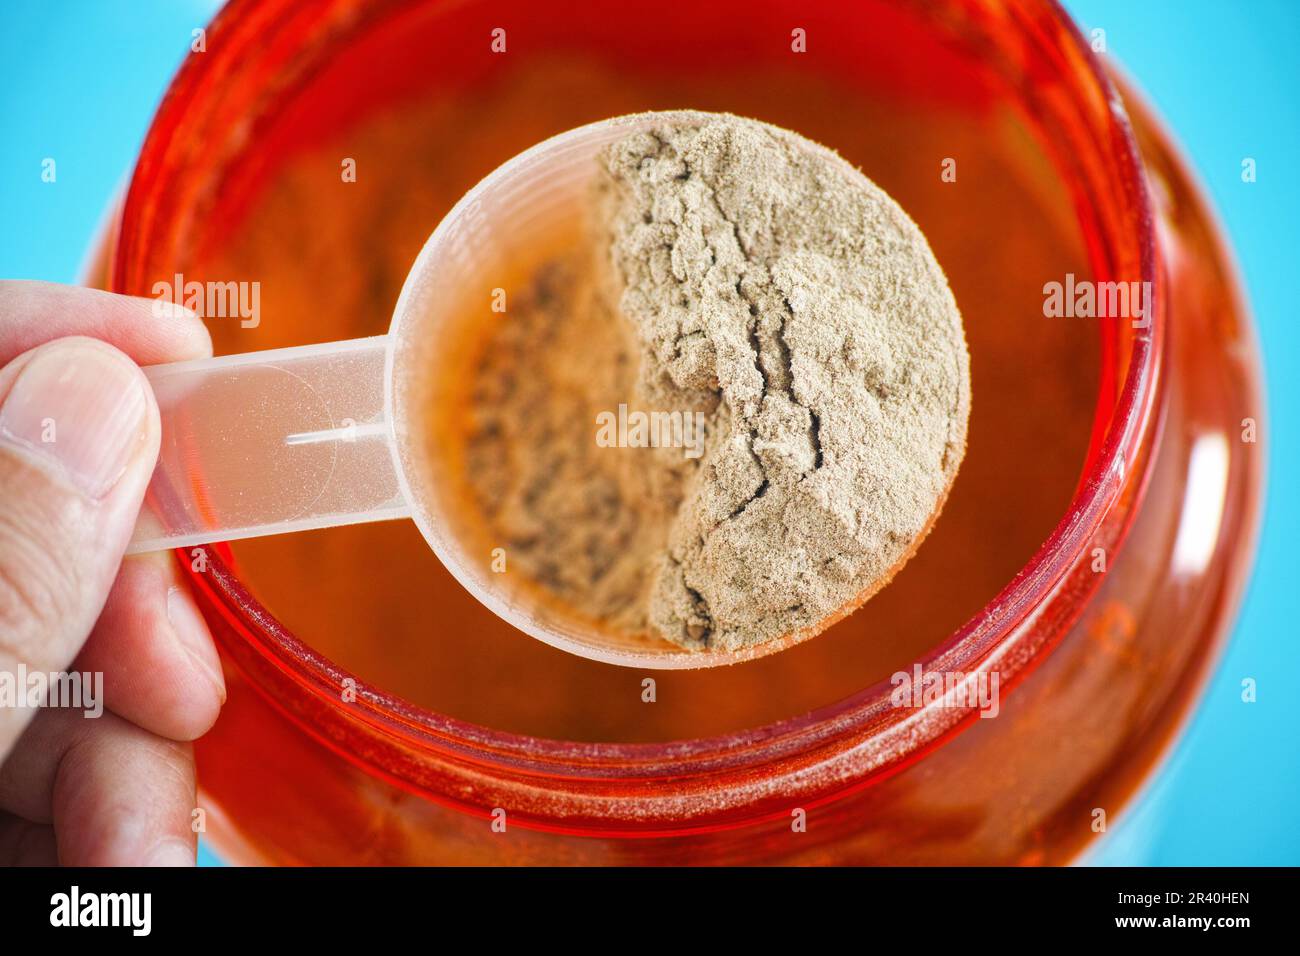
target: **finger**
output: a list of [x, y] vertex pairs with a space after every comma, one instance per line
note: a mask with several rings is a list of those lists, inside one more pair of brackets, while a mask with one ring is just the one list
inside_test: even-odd
[[[76, 656], [100, 613], [130, 536], [159, 450], [159, 416], [144, 373], [117, 349], [92, 339], [72, 338], [49, 343], [23, 355], [0, 371], [0, 674], [62, 671]], [[28, 708], [1, 708], [0, 713], [0, 756], [9, 751], [31, 712]]]
[[105, 705], [115, 713], [165, 738], [191, 741], [210, 729], [225, 698], [225, 686], [217, 653], [207, 626], [180, 577], [175, 559], [170, 551], [125, 558], [101, 615], [73, 669], [82, 672], [103, 672]]
[[142, 365], [210, 356], [212, 343], [203, 322], [188, 310], [155, 300], [116, 295], [102, 291], [29, 280], [0, 280], [0, 366], [18, 355], [54, 339], [77, 335], [98, 338], [115, 346]]
[[107, 712], [92, 720], [78, 710], [47, 707], [39, 712], [0, 771], [0, 808], [36, 824], [53, 823], [60, 864], [76, 866], [194, 865], [196, 837], [191, 825], [196, 799], [193, 754], [189, 744], [165, 740]]
[[55, 866], [58, 862], [57, 848], [53, 826], [33, 823], [11, 814], [0, 814], [0, 866]]

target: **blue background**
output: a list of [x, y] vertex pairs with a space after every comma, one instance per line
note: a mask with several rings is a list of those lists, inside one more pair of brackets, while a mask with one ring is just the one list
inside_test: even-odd
[[[1105, 29], [1108, 52], [1122, 64], [1181, 142], [1221, 216], [1241, 265], [1262, 339], [1269, 393], [1269, 494], [1257, 567], [1235, 637], [1190, 728], [1164, 770], [1084, 859], [1097, 864], [1300, 864], [1300, 827], [1294, 818], [1300, 785], [1300, 696], [1288, 682], [1300, 673], [1297, 631], [1300, 609], [1294, 546], [1300, 511], [1294, 491], [1299, 470], [1300, 344], [1294, 301], [1300, 251], [1300, 66], [1300, 3], [1290, 0], [1066, 0], [1081, 25]], [[5, 0], [0, 24], [0, 276], [75, 282], [110, 201], [125, 180], [158, 100], [189, 46], [191, 30], [207, 23], [218, 4], [209, 0]], [[1242, 703], [1239, 683], [1248, 676], [1258, 683], [1258, 702]], [[41, 183], [41, 162], [47, 156], [57, 160], [57, 184]], [[1257, 160], [1258, 182], [1241, 182], [1241, 159]]]

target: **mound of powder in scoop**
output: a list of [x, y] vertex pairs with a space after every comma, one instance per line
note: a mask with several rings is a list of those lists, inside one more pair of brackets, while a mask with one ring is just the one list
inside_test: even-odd
[[646, 578], [643, 612], [647, 630], [688, 649], [737, 650], [819, 627], [884, 585], [918, 545], [941, 507], [964, 454], [970, 398], [968, 359], [960, 315], [943, 273], [918, 228], [889, 196], [835, 154], [790, 132], [751, 120], [718, 114], [677, 113], [647, 131], [632, 134], [603, 151], [596, 203], [598, 229], [604, 229], [621, 313], [634, 328], [641, 355], [636, 397], [642, 409], [708, 411], [704, 454], [682, 481], [681, 498]]

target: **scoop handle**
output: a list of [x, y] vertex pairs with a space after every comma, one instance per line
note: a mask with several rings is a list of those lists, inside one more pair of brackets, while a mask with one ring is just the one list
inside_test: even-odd
[[158, 462], [127, 553], [137, 553], [295, 531], [404, 517], [411, 514], [396, 471], [392, 450], [393, 428], [386, 412], [385, 391], [388, 336], [233, 355], [145, 367], [161, 413], [161, 444]]

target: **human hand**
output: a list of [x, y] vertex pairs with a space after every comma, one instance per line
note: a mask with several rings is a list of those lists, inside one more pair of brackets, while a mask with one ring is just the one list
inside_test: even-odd
[[[208, 356], [212, 346], [202, 322], [185, 312], [156, 316], [152, 301], [38, 282], [0, 281], [0, 864], [135, 865], [192, 865], [195, 855], [195, 779], [191, 742], [212, 726], [226, 693], [213, 641], [168, 552], [122, 559], [158, 454], [160, 430], [157, 404], [138, 364], [149, 364]], [[33, 677], [65, 671], [103, 675], [84, 689], [103, 696], [80, 707], [25, 706]]]

